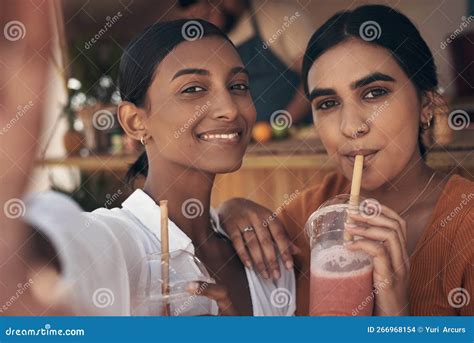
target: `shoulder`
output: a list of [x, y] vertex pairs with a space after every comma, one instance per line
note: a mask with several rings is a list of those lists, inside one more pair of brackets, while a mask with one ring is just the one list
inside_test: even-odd
[[436, 211], [434, 215], [435, 220], [439, 221], [439, 225], [443, 228], [449, 225], [458, 227], [462, 224], [469, 226], [469, 224], [474, 228], [472, 221], [474, 206], [474, 182], [471, 181], [458, 175], [452, 175], [445, 186], [439, 199], [438, 199]]
[[474, 182], [460, 176], [454, 175], [448, 180], [438, 201], [433, 218], [432, 224], [435, 228], [436, 233], [442, 233], [445, 241], [449, 242], [450, 251], [449, 255], [453, 258], [458, 255], [461, 258], [455, 260], [467, 262], [474, 256], [474, 247], [471, 242], [474, 238]]

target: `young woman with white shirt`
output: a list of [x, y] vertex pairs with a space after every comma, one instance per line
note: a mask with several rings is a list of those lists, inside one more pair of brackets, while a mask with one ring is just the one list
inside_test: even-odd
[[[128, 177], [133, 178], [140, 174], [146, 176], [144, 187], [135, 191], [119, 208], [109, 209], [102, 208], [90, 213], [79, 212], [78, 208], [57, 194], [36, 195], [28, 200], [28, 219], [30, 224], [44, 232], [59, 255], [60, 268], [71, 286], [76, 288], [75, 302], [85, 306], [94, 304], [96, 292], [100, 289], [112, 290], [114, 301], [107, 309], [98, 308], [101, 314], [129, 314], [134, 295], [140, 287], [138, 283], [140, 278], [137, 266], [147, 255], [161, 252], [159, 200], [168, 200], [170, 250], [182, 250], [195, 255], [203, 262], [216, 283], [200, 289], [201, 294], [215, 300], [219, 308], [219, 315], [294, 315], [295, 281], [292, 268], [285, 268], [280, 261], [273, 275], [257, 274], [249, 264], [243, 265], [232, 243], [221, 229], [218, 218], [210, 206], [211, 193], [216, 174], [232, 172], [239, 169], [250, 137], [256, 114], [249, 91], [249, 76], [235, 48], [224, 33], [209, 22], [180, 20], [154, 24], [131, 42], [122, 56], [119, 74], [119, 85], [122, 101], [118, 107], [118, 119], [127, 135], [142, 142], [146, 150], [131, 168]], [[198, 212], [189, 213], [188, 204], [197, 205]], [[63, 209], [52, 214], [52, 206], [59, 206]]]

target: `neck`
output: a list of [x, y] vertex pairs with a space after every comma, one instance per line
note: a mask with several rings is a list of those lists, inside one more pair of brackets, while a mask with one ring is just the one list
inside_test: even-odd
[[161, 200], [168, 200], [168, 207], [169, 217], [193, 242], [195, 246], [199, 246], [207, 240], [212, 231], [210, 227], [210, 202], [211, 192], [215, 175], [190, 168], [157, 158], [154, 158], [149, 165], [149, 172], [144, 187], [144, 191], [158, 203]]
[[[362, 196], [366, 198], [372, 198], [376, 199], [381, 203], [396, 211], [399, 214], [406, 209], [406, 208], [423, 190], [429, 181], [434, 172], [421, 158], [419, 153], [415, 153], [405, 167], [394, 179], [387, 182], [377, 189], [370, 191], [363, 191]], [[423, 196], [417, 201], [422, 201]]]

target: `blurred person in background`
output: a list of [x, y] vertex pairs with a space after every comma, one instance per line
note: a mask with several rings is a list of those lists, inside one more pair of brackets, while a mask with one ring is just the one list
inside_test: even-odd
[[288, 1], [234, 0], [213, 1], [209, 0], [180, 0], [180, 4], [182, 11], [181, 16], [188, 18], [201, 18], [213, 23], [227, 33], [237, 49], [244, 63], [250, 74], [251, 94], [257, 110], [257, 121], [269, 121], [273, 113], [277, 111], [287, 111], [293, 123], [303, 122], [311, 124], [311, 112], [309, 103], [305, 97], [300, 75], [303, 54], [308, 41], [313, 31], [313, 27], [301, 8]]

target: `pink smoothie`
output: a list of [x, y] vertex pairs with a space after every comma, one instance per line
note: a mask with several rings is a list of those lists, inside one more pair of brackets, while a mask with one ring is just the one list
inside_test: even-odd
[[371, 264], [360, 263], [361, 255], [356, 252], [347, 251], [344, 247], [339, 245], [320, 251], [312, 250], [311, 265], [310, 302], [310, 316], [349, 316], [353, 315], [362, 316], [371, 316], [373, 311], [373, 269]]

